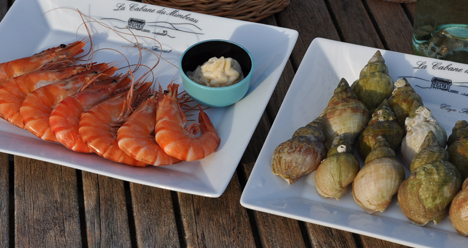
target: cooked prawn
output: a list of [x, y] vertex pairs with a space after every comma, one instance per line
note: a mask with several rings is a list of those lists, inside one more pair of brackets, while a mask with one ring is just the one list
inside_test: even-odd
[[127, 120], [131, 113], [133, 108], [137, 106], [143, 99], [147, 98], [152, 84], [152, 82], [138, 84], [133, 91], [125, 92], [120, 93], [105, 101], [95, 106], [81, 116], [79, 127], [79, 133], [85, 143], [97, 154], [105, 158], [113, 161], [130, 165], [143, 167], [147, 165], [146, 163], [133, 159], [121, 150], [118, 145], [117, 138], [117, 132], [121, 125]]
[[131, 80], [128, 76], [119, 75], [97, 83], [98, 84], [94, 86], [86, 89], [73, 95], [69, 96], [56, 105], [52, 111], [49, 118], [49, 125], [57, 140], [59, 142], [71, 150], [78, 152], [91, 153], [92, 151], [81, 138], [78, 132], [81, 115], [96, 105], [110, 98], [114, 94], [115, 90], [128, 86]]
[[157, 94], [154, 94], [138, 107], [129, 118], [119, 129], [117, 133], [118, 146], [128, 155], [134, 159], [148, 164], [157, 166], [174, 164], [181, 161], [166, 154], [156, 142], [155, 137], [156, 112], [157, 110]]
[[87, 70], [87, 65], [76, 65], [65, 67], [60, 69], [52, 70], [37, 71], [8, 79], [2, 84], [0, 84], [0, 116], [9, 122], [21, 128], [24, 128], [23, 120], [19, 112], [19, 110], [27, 94], [43, 86], [57, 82], [80, 72]]
[[[190, 161], [202, 159], [216, 150], [220, 143], [220, 139], [216, 131], [207, 114], [199, 106], [199, 123], [194, 123], [185, 127], [187, 123], [187, 118], [182, 110], [177, 98], [178, 84], [171, 83], [168, 87], [168, 92], [160, 95], [158, 103], [155, 131], [155, 138], [160, 147], [169, 155], [181, 160]], [[197, 135], [200, 130], [202, 135]]]
[[56, 47], [50, 48], [31, 56], [18, 59], [2, 63], [0, 63], [0, 83], [8, 79], [34, 71], [39, 69], [47, 65], [59, 62], [70, 61], [70, 62], [75, 60], [75, 56], [83, 52], [83, 47], [87, 44], [83, 41], [76, 41], [69, 44], [62, 44]]
[[49, 121], [50, 114], [55, 105], [65, 98], [78, 92], [93, 82], [99, 77], [103, 75], [111, 75], [119, 68], [115, 67], [110, 67], [105, 63], [95, 65], [91, 71], [85, 71], [59, 82], [42, 87], [28, 94], [20, 107], [20, 113], [23, 119], [24, 124], [24, 128], [28, 130], [41, 139], [51, 141], [58, 142], [52, 131], [50, 130]]

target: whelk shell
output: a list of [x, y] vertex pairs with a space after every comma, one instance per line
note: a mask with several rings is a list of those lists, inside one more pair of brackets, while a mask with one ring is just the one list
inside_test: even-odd
[[458, 120], [452, 130], [452, 134], [450, 136], [447, 143], [448, 147], [447, 146], [447, 151], [449, 155], [449, 161], [457, 167], [462, 177], [462, 181], [468, 178], [468, 122], [465, 120]]
[[412, 109], [414, 104], [418, 104], [418, 106], [422, 106], [423, 102], [421, 96], [415, 92], [414, 88], [411, 85], [406, 78], [401, 78], [403, 79], [398, 79], [395, 83], [395, 88], [392, 93], [392, 95], [388, 102], [389, 105], [396, 117], [398, 123], [403, 127], [405, 126], [405, 120], [409, 115]]
[[394, 88], [393, 82], [392, 78], [388, 75], [388, 67], [386, 66], [384, 58], [382, 56], [380, 51], [377, 51], [361, 71], [359, 79], [354, 82], [352, 86], [352, 90], [356, 95], [359, 100], [364, 103], [370, 113], [373, 113], [375, 109], [379, 106], [384, 99], [388, 99], [391, 95]]
[[358, 150], [361, 157], [365, 159], [370, 152], [372, 148], [376, 142], [379, 136], [383, 136], [391, 149], [395, 150], [399, 147], [404, 136], [404, 131], [402, 127], [396, 122], [396, 118], [393, 112], [385, 99], [380, 106], [376, 109], [371, 118], [366, 128], [361, 133], [358, 138]]
[[327, 198], [334, 198], [338, 200], [346, 192], [348, 185], [352, 183], [356, 175], [360, 168], [359, 162], [353, 154], [352, 151], [352, 147], [345, 136], [337, 136], [335, 139], [331, 148], [328, 152], [327, 156], [320, 164], [315, 174], [315, 181], [316, 189], [320, 196]]
[[461, 191], [456, 195], [451, 204], [449, 212], [450, 219], [454, 227], [457, 231], [460, 234], [468, 237], [468, 179], [465, 179]]
[[352, 91], [347, 81], [343, 78], [339, 83], [335, 90], [333, 95], [328, 104], [321, 114], [325, 135], [325, 144], [327, 148], [330, 148], [336, 136], [345, 135], [347, 140], [352, 144], [357, 136], [365, 127], [369, 119], [368, 111], [365, 105], [357, 99], [355, 95]]
[[449, 156], [447, 151], [439, 146], [437, 139], [431, 130], [426, 136], [424, 140], [423, 144], [421, 144], [421, 149], [416, 155], [412, 161], [410, 165], [410, 172], [413, 172], [420, 167], [426, 164], [430, 163], [434, 161], [449, 161]]
[[353, 183], [353, 195], [355, 202], [359, 205], [368, 213], [372, 213], [377, 211], [384, 212], [392, 200], [392, 196], [396, 194], [401, 183], [405, 177], [405, 173], [402, 165], [398, 161], [395, 156], [395, 152], [391, 149], [383, 136], [378, 136], [372, 150], [367, 157], [363, 168], [358, 173]]
[[305, 126], [299, 129], [294, 133], [293, 137], [277, 146], [273, 153], [271, 165], [273, 173], [283, 178], [290, 184], [296, 181], [303, 176], [308, 174], [315, 170], [323, 159], [325, 158], [327, 151], [323, 143], [324, 137], [322, 127], [321, 118], [318, 118]]
[[436, 138], [440, 147], [445, 147], [447, 139], [447, 135], [446, 131], [442, 125], [433, 117], [431, 111], [427, 107], [423, 106], [419, 106], [414, 112], [412, 112], [405, 122], [406, 130], [406, 134], [402, 141], [401, 148], [402, 156], [404, 164], [409, 166], [417, 153], [421, 150], [421, 146], [425, 138], [430, 131], [432, 131]]
[[460, 174], [453, 164], [447, 161], [445, 156], [441, 156], [442, 152], [438, 152], [438, 155], [430, 158], [421, 158], [427, 156], [429, 152], [424, 152], [425, 149], [444, 149], [438, 145], [437, 139], [431, 130], [427, 135], [423, 144], [420, 152], [416, 155], [414, 169], [411, 173], [410, 177], [402, 183], [398, 191], [398, 201], [402, 211], [409, 220], [414, 224], [423, 226], [432, 220], [436, 225], [446, 215], [448, 206], [459, 190], [461, 183], [461, 178]]

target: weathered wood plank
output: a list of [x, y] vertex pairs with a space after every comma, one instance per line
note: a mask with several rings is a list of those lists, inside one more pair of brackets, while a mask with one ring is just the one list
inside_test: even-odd
[[[270, 120], [270, 123], [265, 126], [258, 125], [257, 130], [260, 127], [268, 131], [276, 116], [278, 112], [290, 85], [295, 74], [294, 68], [292, 67], [291, 62], [288, 61], [278, 82], [267, 105], [265, 112]], [[276, 26], [279, 26], [276, 21], [275, 15], [264, 19], [260, 23]], [[252, 138], [250, 142], [255, 142], [263, 144], [265, 139]], [[254, 157], [258, 156], [257, 152]]]
[[324, 248], [331, 247], [340, 248], [338, 247], [347, 248], [356, 247], [358, 246], [354, 238], [352, 233], [326, 227], [318, 225], [311, 224], [307, 224], [308, 234], [311, 238], [313, 247], [322, 247]]
[[[8, 154], [1, 153], [0, 156], [0, 225], [4, 228], [1, 228], [0, 233], [0, 247], [10, 247], [10, 238], [9, 234], [12, 229], [9, 224], [10, 216], [9, 210], [10, 200], [10, 192], [9, 181], [10, 173], [14, 173], [9, 171], [9, 161]], [[8, 1], [0, 1], [0, 22], [7, 12], [9, 7], [8, 5]]]
[[[273, 93], [267, 106], [265, 111], [270, 121], [269, 125], [265, 126], [260, 126], [260, 128], [266, 130], [267, 134], [271, 126], [278, 113], [280, 108], [294, 77], [295, 73], [292, 65], [289, 61], [286, 65]], [[259, 140], [256, 138], [252, 138], [250, 142], [259, 142], [262, 144], [264, 143], [264, 139]], [[259, 129], [259, 127], [256, 128]]]
[[[262, 117], [253, 135], [244, 155], [241, 162], [245, 174], [249, 177], [256, 160], [265, 140], [269, 130], [285, 96], [291, 82], [294, 76], [294, 70], [290, 62], [288, 62], [280, 78], [276, 88], [267, 106], [266, 112]], [[299, 222], [293, 219], [286, 218], [256, 211], [253, 211], [254, 217], [256, 221], [256, 225], [261, 243], [265, 247], [306, 247], [306, 243], [303, 237], [300, 229]], [[264, 24], [277, 25], [276, 20], [272, 17], [262, 20]]]
[[131, 242], [130, 233], [124, 185], [123, 181], [87, 172], [83, 172], [83, 189], [85, 213], [87, 237], [87, 242], [90, 247], [131, 247]]
[[[255, 221], [262, 244], [265, 247], [306, 247], [306, 245], [302, 235], [298, 221], [293, 219], [273, 215], [257, 211], [253, 211], [253, 215], [255, 216]], [[267, 136], [266, 127], [271, 124], [265, 114], [263, 115], [256, 130], [253, 135], [252, 140], [247, 147], [248, 153], [246, 152], [242, 158], [241, 163], [243, 166], [244, 173], [249, 177], [254, 166], [257, 157], [263, 145], [263, 142]]]
[[15, 215], [15, 245], [19, 247], [78, 247], [82, 246], [81, 239], [77, 190], [76, 171], [70, 168], [54, 164], [16, 156], [15, 158], [14, 181]]
[[10, 6], [9, 7], [8, 1], [4, 0], [2, 1], [0, 1], [0, 21], [1, 21], [7, 12]]
[[138, 247], [180, 247], [179, 238], [171, 195], [171, 191], [142, 185], [134, 183], [131, 183], [131, 193], [133, 206]]
[[281, 12], [276, 15], [278, 20], [278, 25], [284, 27], [294, 29], [300, 33], [295, 47], [292, 53], [291, 60], [296, 71], [307, 49], [314, 38], [321, 37], [335, 40], [339, 40], [339, 36], [334, 26], [333, 21], [323, 0], [308, 0], [306, 1], [291, 1], [291, 4]]
[[[295, 71], [313, 39], [317, 37], [322, 37], [332, 39], [339, 40], [338, 32], [333, 28], [333, 22], [326, 6], [323, 1], [303, 1], [297, 4], [291, 5], [284, 11], [278, 14], [278, 21], [282, 26], [295, 28], [299, 33], [299, 38], [291, 57], [292, 63], [287, 64], [267, 109], [271, 116], [275, 117], [288, 88], [293, 79]], [[302, 247], [310, 243], [314, 245], [326, 245], [335, 242], [335, 244], [344, 244], [348, 247], [355, 247], [354, 239], [351, 233], [312, 224], [307, 224], [307, 227], [310, 240], [304, 241], [299, 225], [299, 222], [291, 219], [256, 212], [256, 217], [262, 239], [262, 243], [269, 247]], [[253, 149], [251, 148], [252, 142], [264, 141], [266, 137], [258, 137], [261, 135], [267, 135], [258, 130], [270, 130], [267, 122], [263, 121], [259, 125], [248, 148], [251, 154]], [[244, 166], [248, 176], [252, 168], [248, 164]], [[261, 145], [257, 143], [257, 149], [261, 149]], [[300, 23], [304, 25], [296, 25]], [[258, 154], [256, 150], [254, 154]], [[279, 228], [277, 232], [275, 228]], [[296, 68], [293, 68], [293, 63]]]
[[300, 227], [298, 221], [284, 217], [269, 214], [260, 212], [256, 212], [256, 216], [257, 224], [259, 228], [259, 234], [261, 235], [263, 248], [264, 247], [307, 247], [307, 245], [302, 235]]
[[348, 1], [329, 1], [333, 15], [337, 22], [337, 25], [343, 36], [343, 41], [356, 44], [379, 48], [384, 48], [384, 47], [372, 22], [361, 0], [350, 0]]
[[9, 169], [9, 161], [8, 154], [0, 153], [0, 226], [3, 226], [0, 230], [0, 247], [9, 247], [10, 243], [10, 232], [12, 228], [9, 228], [10, 218], [10, 183], [9, 178], [11, 173]]
[[406, 246], [378, 239], [366, 236], [361, 236], [364, 248], [365, 247], [373, 248], [375, 247], [379, 247], [398, 248], [405, 248], [409, 246]]
[[414, 24], [414, 20], [416, 5], [416, 3], [407, 3], [409, 4], [404, 4], [404, 5], [409, 12], [408, 15], [409, 13], [409, 18], [412, 25]]
[[373, 17], [378, 25], [378, 27], [389, 49], [393, 51], [412, 54], [413, 53], [412, 44], [412, 26], [410, 21], [404, 11], [403, 7], [399, 4], [382, 1], [366, 0]]
[[209, 198], [181, 193], [178, 193], [182, 219], [185, 232], [185, 236], [187, 247], [255, 247], [255, 242], [246, 209], [239, 204], [241, 190], [236, 172], [223, 195], [218, 198]]

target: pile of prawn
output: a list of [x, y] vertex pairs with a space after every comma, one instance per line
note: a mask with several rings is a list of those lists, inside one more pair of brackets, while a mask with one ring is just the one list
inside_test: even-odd
[[[178, 92], [179, 85], [171, 82], [164, 91], [160, 85], [156, 91], [152, 81], [147, 81], [145, 76], [135, 80], [130, 69], [125, 73], [117, 73], [119, 69], [114, 63], [97, 63], [82, 59], [90, 53], [83, 54], [86, 41], [80, 40], [74, 42], [53, 47], [31, 56], [0, 63], [0, 117], [20, 128], [26, 129], [41, 139], [59, 143], [73, 151], [84, 153], [93, 153], [112, 161], [140, 167], [151, 165], [157, 166], [174, 164], [183, 161], [201, 160], [215, 151], [219, 145], [220, 139], [207, 114], [198, 106], [199, 122], [188, 125], [186, 113], [194, 108], [188, 104], [191, 100], [187, 94]], [[81, 65], [79, 61], [87, 61]]]

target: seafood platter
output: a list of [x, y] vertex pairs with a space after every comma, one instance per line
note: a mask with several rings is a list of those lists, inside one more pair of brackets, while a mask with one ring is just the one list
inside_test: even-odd
[[261, 151], [241, 197], [241, 204], [246, 208], [348, 231], [414, 247], [468, 247], [467, 195], [468, 179], [468, 104], [468, 65], [318, 38], [312, 41], [296, 74]]
[[[0, 31], [4, 37], [15, 37], [15, 39], [0, 39], [0, 85], [1, 89], [0, 152], [49, 162], [119, 179], [165, 189], [209, 197], [220, 197], [230, 181], [281, 74], [298, 37], [297, 31], [288, 29], [212, 16], [131, 1], [17, 0], [0, 24]], [[244, 97], [234, 104], [223, 107], [206, 106], [195, 101], [185, 92], [178, 67], [180, 58], [186, 49], [200, 41], [218, 39], [234, 42], [248, 50], [256, 66], [248, 75], [250, 86]], [[262, 33], [257, 37], [249, 34]], [[231, 75], [238, 75], [230, 70]]]

